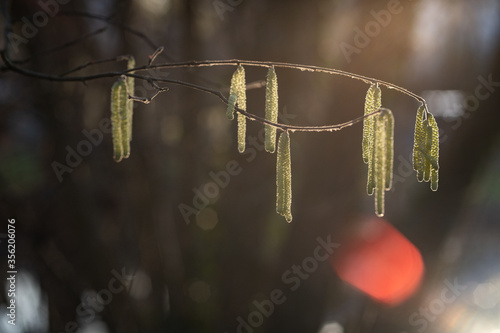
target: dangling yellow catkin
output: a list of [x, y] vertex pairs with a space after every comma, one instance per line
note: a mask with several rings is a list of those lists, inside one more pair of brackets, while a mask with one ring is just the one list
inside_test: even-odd
[[384, 202], [387, 160], [386, 145], [386, 127], [384, 114], [380, 114], [374, 117], [374, 161], [375, 195], [375, 210], [377, 216], [384, 216]]
[[238, 150], [241, 154], [245, 151], [246, 131], [246, 117], [238, 112], [237, 121], [238, 128], [237, 131]]
[[372, 153], [370, 158], [370, 162], [368, 163], [368, 167], [367, 186], [367, 194], [371, 196], [374, 192], [375, 186], [375, 180], [374, 171], [375, 173], [374, 166], [374, 156], [375, 150], [372, 149]]
[[431, 174], [431, 190], [437, 191], [438, 187], [438, 183], [439, 157], [439, 129], [436, 121], [433, 115], [429, 113], [428, 118], [429, 125], [432, 129], [432, 136], [431, 140], [432, 142], [430, 152]]
[[230, 95], [228, 101], [228, 106], [226, 114], [230, 120], [234, 119], [234, 113], [237, 100], [243, 97], [245, 99], [240, 100], [238, 104], [239, 107], [246, 104], [246, 97], [244, 92], [241, 92], [241, 88], [245, 86], [245, 72], [243, 66], [239, 65], [232, 75], [230, 87]]
[[[421, 105], [417, 111], [415, 130], [413, 154], [413, 167], [417, 174], [417, 178], [419, 182], [426, 181], [431, 183], [430, 186], [432, 191], [437, 191], [438, 187], [439, 173], [438, 175], [439, 165], [439, 129], [436, 121], [434, 117], [431, 113], [425, 111], [424, 105]], [[426, 119], [424, 119], [424, 114], [426, 114]]]
[[[373, 117], [368, 117], [363, 120], [363, 128], [362, 151], [362, 155], [364, 163], [369, 164], [372, 156], [373, 138]], [[366, 94], [365, 101], [364, 114], [365, 116], [374, 112], [380, 109], [381, 105], [381, 90], [378, 86], [378, 84], [371, 84]]]
[[[127, 135], [130, 142], [132, 139], [132, 133], [133, 111], [133, 106], [134, 100], [129, 98], [127, 101], [128, 119], [128, 131]], [[135, 90], [135, 78], [133, 77], [127, 77], [127, 89], [128, 95], [133, 96], [134, 96]], [[133, 56], [129, 56], [127, 64], [127, 69], [129, 70], [135, 68], [136, 64], [135, 59]], [[130, 72], [131, 74], [134, 72]]]
[[[230, 96], [228, 100], [228, 105], [226, 113], [227, 117], [232, 120], [234, 117], [235, 106], [244, 111], [246, 111], [246, 88], [245, 71], [243, 65], [239, 65], [233, 74], [231, 81], [230, 90]], [[246, 123], [246, 117], [242, 114], [238, 112], [237, 123], [237, 132], [238, 150], [241, 154], [245, 149]]]
[[121, 125], [122, 147], [123, 158], [128, 158], [130, 155], [130, 120], [129, 116], [130, 116], [128, 105], [129, 107], [128, 100], [128, 95], [125, 89], [125, 98], [127, 98], [125, 101], [124, 106], [120, 111]]
[[[271, 66], [268, 71], [267, 78], [266, 88], [265, 105], [265, 118], [270, 121], [276, 123], [278, 119], [278, 89], [277, 78], [274, 67], [275, 66]], [[276, 128], [270, 125], [266, 124], [265, 127], [265, 149], [267, 152], [274, 153], [276, 144]]]
[[394, 118], [391, 111], [383, 112], [385, 120], [385, 128], [386, 132], [385, 136], [386, 142], [385, 146], [386, 151], [385, 182], [385, 190], [390, 190], [392, 186], [393, 172], [393, 167], [394, 145]]
[[[245, 71], [243, 66], [239, 65], [236, 71], [237, 71], [238, 78], [237, 82], [238, 86], [237, 91], [237, 105], [241, 110], [246, 111], [246, 86]], [[238, 112], [238, 120], [237, 118], [238, 126], [238, 150], [241, 154], [245, 151], [246, 131], [246, 116]]]
[[277, 178], [276, 183], [277, 187], [276, 208], [277, 213], [285, 217], [288, 223], [292, 221], [291, 205], [292, 199], [291, 176], [291, 166], [290, 143], [289, 134], [285, 130], [280, 136], [278, 141], [277, 156]]
[[417, 174], [417, 178], [419, 182], [422, 182], [424, 178], [425, 158], [424, 154], [425, 146], [425, 141], [426, 135], [423, 124], [425, 107], [422, 104], [417, 111], [415, 126], [414, 136], [413, 159], [413, 167]]
[[377, 216], [383, 216], [385, 208], [384, 199], [385, 201], [385, 191], [390, 190], [392, 184], [393, 170], [394, 142], [393, 144], [394, 136], [394, 119], [392, 113], [389, 109], [379, 108], [381, 112], [373, 117], [373, 132], [371, 136], [373, 141], [371, 144], [371, 154], [369, 157], [368, 170], [367, 193], [371, 195], [375, 194], [375, 212]]
[[124, 77], [120, 77], [113, 85], [111, 91], [111, 112], [112, 134], [114, 158], [116, 162], [120, 162], [124, 158], [123, 135], [123, 130], [124, 126], [122, 124], [123, 118], [123, 114], [126, 114], [127, 110], [126, 104], [127, 102], [127, 93], [125, 81]]
[[[363, 124], [362, 153], [364, 163], [368, 164], [367, 194], [371, 196], [374, 192], [376, 184], [375, 185], [374, 150], [374, 117], [372, 116], [364, 119]], [[381, 105], [381, 90], [378, 86], [378, 84], [371, 84], [366, 94], [365, 98], [364, 115], [368, 115], [380, 109]]]
[[423, 179], [426, 183], [430, 180], [431, 168], [431, 158], [430, 154], [432, 146], [432, 143], [433, 129], [429, 124], [429, 119], [425, 119], [423, 122], [423, 126], [425, 134], [425, 141], [424, 152], [425, 160], [424, 162]]

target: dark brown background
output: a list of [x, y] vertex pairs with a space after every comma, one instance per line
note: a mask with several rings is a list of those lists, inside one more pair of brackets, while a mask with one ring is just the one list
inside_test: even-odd
[[[401, 177], [386, 198], [386, 218], [422, 252], [426, 270], [422, 287], [410, 300], [394, 308], [378, 305], [342, 282], [325, 261], [292, 293], [281, 274], [311, 255], [320, 236], [342, 244], [345, 230], [373, 213], [373, 199], [365, 193], [366, 168], [361, 159], [361, 124], [333, 133], [300, 133], [292, 135], [293, 209], [294, 219], [291, 225], [275, 213], [275, 156], [261, 152], [250, 162], [236, 151], [236, 124], [225, 119], [225, 106], [212, 96], [173, 85], [149, 105], [136, 105], [131, 157], [118, 164], [112, 160], [111, 136], [107, 135], [60, 183], [51, 165], [55, 160], [64, 164], [68, 146], [74, 149], [85, 137], [81, 130], [97, 129], [102, 118], [109, 117], [109, 91], [114, 79], [61, 83], [38, 80], [4, 70], [0, 77], [0, 217], [5, 231], [7, 218], [16, 218], [18, 285], [31, 300], [41, 297], [39, 306], [32, 315], [19, 304], [18, 317], [40, 324], [17, 324], [27, 332], [63, 332], [67, 323], [76, 320], [76, 311], [84, 296], [107, 288], [114, 271], [135, 274], [131, 291], [119, 293], [88, 323], [87, 332], [117, 332], [236, 332], [239, 316], [246, 318], [254, 310], [253, 300], [263, 301], [274, 288], [285, 291], [286, 299], [256, 332], [318, 332], [328, 322], [337, 322], [347, 332], [416, 332], [420, 326], [411, 326], [408, 317], [439, 294], [446, 279], [468, 285], [465, 294], [426, 327], [427, 332], [473, 332], [484, 324], [500, 329], [498, 300], [493, 309], [482, 309], [472, 302], [476, 284], [494, 280], [500, 289], [498, 257], [500, 197], [499, 86], [473, 111], [451, 119], [438, 116], [445, 110], [434, 110], [441, 129], [440, 187], [436, 193], [407, 173], [399, 157], [410, 160], [417, 102], [395, 91], [383, 89], [383, 105], [393, 110], [396, 122], [395, 171]], [[375, 19], [369, 12], [387, 10], [389, 1], [195, 1], [84, 1], [72, 0], [12, 57], [29, 60], [22, 66], [43, 73], [60, 74], [88, 61], [132, 53], [140, 66], [155, 49], [139, 37], [120, 28], [120, 23], [144, 33], [157, 45], [166, 49], [156, 62], [233, 58], [301, 63], [336, 68], [392, 82], [419, 94], [426, 90], [459, 90], [465, 96], [474, 96], [479, 77], [500, 81], [498, 3], [494, 1], [401, 1], [389, 24], [371, 37], [369, 43], [347, 59], [339, 47], [345, 43], [355, 46], [356, 28], [364, 29]], [[295, 117], [289, 121], [298, 125], [327, 125], [346, 121], [362, 115], [366, 83], [341, 77], [278, 69], [280, 109]], [[234, 159], [242, 169], [204, 210], [187, 225], [177, 207], [182, 203], [192, 206], [194, 190], [211, 181], [210, 172], [220, 173]], [[163, 70], [155, 73], [227, 91], [233, 67], [187, 70]], [[11, 11], [15, 32], [41, 8], [36, 1], [14, 1]], [[263, 115], [263, 88], [248, 91], [249, 111]], [[97, 65], [81, 71], [81, 75], [123, 69], [123, 63]], [[111, 17], [110, 22], [67, 14], [74, 10]], [[247, 82], [264, 79], [265, 69], [247, 68]], [[147, 83], [137, 82], [136, 94], [154, 93]], [[247, 135], [257, 137], [262, 125], [249, 122]], [[224, 3], [232, 8], [219, 16], [214, 5]], [[103, 26], [106, 32], [83, 39], [78, 38]], [[75, 40], [79, 41], [57, 51], [43, 52]], [[22, 281], [30, 277], [35, 291], [30, 291]], [[6, 294], [1, 293], [0, 304], [7, 302]], [[2, 259], [8, 255], [2, 242]], [[0, 279], [6, 270], [3, 259]]]

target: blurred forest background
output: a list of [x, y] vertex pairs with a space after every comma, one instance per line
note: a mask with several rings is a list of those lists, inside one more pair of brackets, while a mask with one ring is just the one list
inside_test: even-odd
[[[418, 183], [410, 165], [417, 102], [403, 94], [382, 87], [383, 105], [393, 110], [395, 121], [394, 189], [386, 194], [386, 219], [420, 250], [426, 269], [420, 288], [408, 300], [396, 306], [381, 305], [339, 279], [329, 262], [321, 262], [293, 292], [282, 274], [312, 255], [319, 238], [346, 246], [351, 228], [374, 216], [373, 198], [366, 195], [366, 166], [361, 161], [361, 123], [335, 133], [296, 133], [291, 138], [294, 221], [290, 225], [275, 212], [275, 156], [254, 148], [255, 154], [239, 154], [236, 145], [236, 123], [226, 120], [224, 103], [210, 95], [173, 85], [148, 105], [136, 103], [131, 157], [119, 163], [113, 162], [111, 136], [100, 129], [100, 122], [109, 116], [111, 78], [81, 82], [49, 82], [3, 69], [0, 75], [0, 231], [5, 238], [8, 218], [16, 219], [17, 303], [17, 326], [7, 324], [7, 289], [0, 290], [0, 332], [10, 332], [371, 332], [437, 332], [500, 333], [500, 62], [500, 3], [496, 0], [307, 1], [225, 0], [65, 0], [47, 8], [56, 1], [2, 0], [2, 28], [9, 11], [13, 32], [22, 37], [25, 22], [37, 22], [41, 26], [10, 49], [11, 58], [24, 68], [57, 76], [88, 62], [130, 54], [143, 66], [158, 46], [166, 47], [155, 63], [210, 59], [242, 59], [298, 63], [335, 68], [391, 82], [426, 97], [441, 129], [440, 187], [433, 193], [427, 183]], [[366, 83], [338, 76], [278, 69], [281, 121], [299, 125], [326, 125], [344, 122], [362, 115]], [[155, 70], [154, 75], [195, 83], [222, 91], [226, 96], [233, 67]], [[179, 204], [193, 206], [197, 191], [230, 165], [240, 167], [197, 214], [184, 219]], [[103, 140], [59, 179], [53, 167], [55, 161], [65, 165], [68, 151], [87, 139], [85, 131], [104, 134]], [[259, 322], [255, 304], [269, 299], [275, 289], [283, 290], [286, 300]], [[431, 302], [441, 296], [446, 281], [456, 281], [466, 289], [450, 303]], [[264, 88], [248, 90], [248, 111], [263, 116]], [[92, 65], [71, 75], [86, 75], [124, 69], [124, 61]], [[246, 135], [260, 143], [261, 124], [249, 121]], [[7, 247], [1, 242], [0, 280], [6, 280]], [[247, 82], [265, 79], [266, 69], [248, 68]], [[138, 81], [136, 95], [148, 97], [155, 93], [149, 84]], [[431, 304], [431, 316], [413, 315]], [[45, 25], [42, 12], [52, 11]], [[7, 49], [7, 38], [2, 34], [2, 49]], [[389, 14], [385, 21], [379, 15], [382, 10]]]

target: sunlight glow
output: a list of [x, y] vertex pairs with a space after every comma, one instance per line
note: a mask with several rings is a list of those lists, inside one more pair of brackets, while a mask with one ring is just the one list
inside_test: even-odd
[[436, 116], [446, 117], [451, 118], [455, 118], [463, 116], [465, 109], [465, 98], [463, 92], [456, 90], [428, 90], [422, 92], [422, 96], [427, 102], [429, 108], [433, 113]]
[[[466, 333], [500, 333], [500, 324], [498, 314], [499, 309], [500, 293], [499, 287], [496, 279], [490, 279], [479, 284], [474, 284], [473, 288], [462, 290], [455, 299], [448, 302], [442, 312], [433, 314], [432, 320], [426, 323], [425, 327], [432, 328], [435, 332]], [[442, 292], [438, 289], [428, 293], [425, 299], [437, 299]], [[467, 282], [463, 281], [458, 283], [466, 287], [472, 284]], [[459, 277], [459, 282], [463, 279]], [[428, 304], [423, 306], [424, 309]]]
[[146, 11], [151, 14], [160, 16], [166, 13], [169, 9], [173, 1], [169, 0], [137, 0], [136, 2], [138, 6], [139, 6]]
[[344, 333], [344, 330], [342, 326], [337, 322], [328, 322], [327, 324], [326, 322], [320, 330], [319, 333]]
[[[498, 38], [498, 32], [500, 22], [497, 18], [500, 7], [500, 3], [495, 0], [461, 1], [430, 0], [421, 0], [417, 6], [418, 10], [411, 39], [411, 46], [414, 51], [412, 58], [414, 73], [423, 73], [429, 74], [442, 71], [442, 66], [450, 63], [450, 54], [456, 57], [455, 61], [463, 61], [472, 66], [474, 65], [483, 66], [495, 57], [495, 42]], [[474, 64], [461, 56], [464, 48], [473, 48], [477, 63]]]
[[482, 283], [477, 286], [473, 292], [473, 296], [474, 302], [477, 306], [483, 309], [491, 309], [497, 306], [500, 300], [500, 290], [493, 283], [487, 282], [486, 283]]

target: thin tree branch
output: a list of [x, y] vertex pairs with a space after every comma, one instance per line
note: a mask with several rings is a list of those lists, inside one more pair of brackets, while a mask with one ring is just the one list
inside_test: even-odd
[[[158, 50], [159, 46], [154, 43], [147, 35], [124, 24], [116, 22], [114, 22], [112, 18], [101, 15], [91, 14], [86, 12], [80, 11], [61, 11], [61, 15], [73, 16], [77, 16], [103, 21], [111, 25], [113, 25], [138, 37], [151, 47], [154, 50]], [[165, 53], [161, 53], [160, 55], [169, 61], [174, 60]]]
[[[369, 83], [378, 83], [407, 94], [426, 105], [423, 98], [405, 89], [398, 86], [371, 78], [338, 70], [314, 66], [293, 64], [276, 62], [265, 62], [234, 60], [218, 60], [196, 61], [150, 66], [142, 66], [120, 72], [107, 72], [85, 76], [58, 76], [32, 71], [18, 66], [10, 61], [4, 52], [1, 52], [1, 56], [6, 65], [6, 69], [28, 76], [51, 81], [55, 81], [66, 82], [70, 81], [83, 82], [104, 78], [117, 77], [123, 75], [147, 81], [151, 83], [158, 82], [164, 82], [186, 87], [208, 93], [217, 97], [227, 105], [228, 101], [226, 97], [220, 91], [191, 83], [178, 80], [135, 74], [138, 71], [151, 69], [170, 68], [177, 68], [232, 65], [244, 65], [262, 67], [267, 67], [271, 66], [303, 70], [314, 72], [343, 75]], [[379, 110], [368, 115], [359, 117], [345, 123], [322, 126], [295, 126], [275, 123], [236, 107], [235, 110], [250, 119], [285, 131], [310, 132], [336, 131], [355, 124], [361, 121], [365, 118], [376, 115], [382, 111]], [[167, 88], [161, 88], [163, 92]]]
[[89, 38], [97, 35], [104, 32], [109, 28], [105, 27], [102, 27], [100, 28], [95, 30], [91, 32], [85, 34], [76, 39], [70, 41], [62, 44], [58, 46], [39, 52], [25, 59], [21, 60], [11, 61], [17, 64], [23, 64], [27, 63], [37, 56], [41, 56], [54, 52], [70, 47]]
[[[243, 65], [259, 67], [268, 67], [272, 66], [277, 67], [293, 69], [304, 71], [314, 72], [339, 75], [363, 81], [370, 84], [375, 83], [385, 86], [390, 89], [393, 89], [405, 94], [415, 99], [423, 104], [427, 110], [426, 102], [424, 98], [404, 88], [388, 82], [365, 76], [340, 70], [316, 66], [268, 61], [253, 61], [234, 59], [229, 60], [215, 60], [195, 61], [161, 64], [148, 67], [151, 68], [174, 68], [197, 67], [222, 66], [232, 66]], [[140, 66], [137, 70], [143, 70]]]
[[124, 60], [122, 56], [118, 56], [120, 57], [116, 57], [105, 59], [89, 61], [75, 68], [60, 74], [61, 77], [66, 76], [73, 73], [84, 69], [91, 66], [104, 63], [111, 62], [115, 62], [122, 61]]

